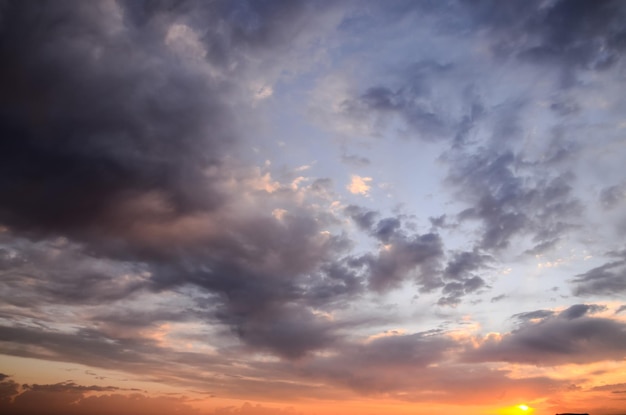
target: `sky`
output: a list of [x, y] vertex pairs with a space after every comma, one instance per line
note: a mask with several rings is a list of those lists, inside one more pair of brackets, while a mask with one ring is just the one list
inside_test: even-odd
[[0, 4], [0, 412], [19, 415], [140, 414], [233, 415], [399, 415], [420, 413], [486, 415], [585, 413], [596, 415], [626, 415], [626, 3], [619, 1], [240, 0], [68, 1], [1, 0]]

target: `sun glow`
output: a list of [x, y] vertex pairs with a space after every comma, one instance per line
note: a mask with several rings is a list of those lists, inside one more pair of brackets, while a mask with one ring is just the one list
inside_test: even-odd
[[533, 413], [534, 412], [533, 408], [532, 408], [525, 404], [518, 404], [520, 405], [503, 408], [501, 408], [497, 413], [500, 415], [518, 415], [525, 414], [529, 415]]

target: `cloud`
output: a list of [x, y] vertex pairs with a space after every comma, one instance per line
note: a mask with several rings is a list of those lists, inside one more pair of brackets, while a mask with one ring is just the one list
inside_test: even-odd
[[219, 408], [211, 412], [215, 415], [296, 415], [299, 413], [292, 408], [278, 408], [263, 406], [259, 404], [252, 405], [248, 402], [246, 402], [239, 407], [229, 407]]
[[381, 247], [376, 255], [368, 254], [359, 258], [358, 263], [366, 266], [369, 286], [373, 291], [384, 292], [400, 287], [403, 282], [413, 280], [423, 291], [430, 291], [441, 286], [438, 276], [438, 269], [440, 260], [443, 254], [441, 237], [437, 234], [429, 233], [428, 234], [407, 236], [401, 234], [389, 239], [389, 243]]
[[526, 2], [522, 4], [509, 4], [503, 5], [493, 1], [484, 1], [479, 3], [478, 7], [467, 8], [469, 13], [474, 16], [478, 28], [485, 28], [489, 30], [494, 52], [503, 56], [514, 56], [522, 60], [540, 64], [562, 64], [565, 71], [573, 71], [583, 69], [601, 71], [615, 65], [624, 49], [624, 30], [620, 22], [626, 12], [619, 1], [606, 1], [590, 3], [583, 1], [566, 1], [560, 0], [540, 8], [538, 2]]
[[[58, 232], [84, 237], [87, 231], [110, 233], [122, 232], [116, 210], [149, 193], [160, 195], [174, 212], [211, 209], [219, 205], [223, 197], [203, 172], [210, 168], [219, 166], [218, 155], [221, 149], [232, 145], [234, 135], [229, 123], [228, 109], [220, 101], [220, 86], [208, 79], [192, 64], [179, 63], [160, 37], [167, 28], [167, 20], [153, 26], [149, 34], [153, 38], [141, 38], [139, 26], [127, 25], [124, 4], [108, 3], [102, 5], [82, 4], [76, 8], [69, 2], [56, 5], [8, 5], [5, 9], [2, 54], [8, 64], [3, 81], [7, 99], [16, 103], [10, 107], [3, 106], [2, 135], [8, 138], [2, 142], [2, 169], [0, 221], [11, 228], [44, 233]], [[130, 223], [141, 218], [125, 211], [124, 220]], [[47, 24], [61, 18], [64, 25]], [[140, 42], [151, 45], [152, 54]], [[82, 68], [80, 74], [73, 70], [78, 66]], [[16, 39], [27, 41], [17, 46]]]
[[470, 349], [461, 358], [469, 362], [505, 362], [540, 365], [557, 365], [569, 363], [581, 364], [606, 360], [623, 360], [626, 343], [625, 327], [623, 322], [601, 317], [590, 317], [588, 314], [605, 309], [601, 306], [581, 304], [572, 306], [558, 314], [551, 314], [543, 310], [518, 315], [525, 323], [510, 333], [499, 336], [485, 336], [477, 347]]
[[341, 388], [348, 388], [360, 394], [371, 398], [376, 397], [394, 398], [407, 402], [430, 402], [434, 399], [441, 403], [460, 404], [469, 404], [491, 399], [495, 396], [505, 396], [509, 399], [528, 399], [545, 395], [546, 390], [559, 388], [563, 382], [543, 377], [514, 378], [506, 370], [492, 370], [485, 367], [471, 366], [452, 362], [455, 353], [462, 346], [445, 333], [434, 330], [430, 332], [408, 334], [392, 333], [388, 332], [362, 343], [344, 343], [338, 350], [339, 354], [318, 356], [304, 363], [300, 368], [300, 373], [308, 379], [318, 379]]
[[582, 274], [577, 275], [572, 281], [574, 285], [573, 291], [575, 295], [579, 296], [594, 295], [612, 295], [626, 291], [626, 281], [624, 277], [626, 274], [626, 259], [619, 259], [592, 269]]
[[619, 205], [622, 201], [626, 199], [626, 184], [618, 184], [620, 185], [615, 185], [604, 188], [600, 193], [600, 200], [602, 204], [606, 209], [610, 209], [614, 208]]
[[349, 205], [344, 209], [345, 211], [357, 225], [360, 229], [368, 231], [372, 228], [376, 219], [379, 215], [379, 213], [375, 211], [365, 209], [365, 208], [354, 205]]
[[555, 315], [554, 311], [548, 310], [535, 310], [535, 311], [519, 313], [512, 316], [517, 319], [524, 323], [534, 320], [540, 320]]
[[[296, 42], [308, 37], [310, 4], [301, 1], [279, 4], [182, 2], [175, 5], [120, 2], [93, 4], [54, 3], [5, 6], [0, 55], [7, 62], [1, 82], [7, 92], [0, 106], [0, 131], [6, 138], [0, 145], [0, 223], [10, 231], [3, 235], [2, 268], [13, 306], [35, 310], [47, 304], [74, 306], [82, 304], [101, 305], [193, 286], [216, 299], [188, 317], [226, 324], [248, 347], [294, 358], [324, 346], [335, 338], [333, 325], [312, 312], [312, 305], [322, 306], [350, 296], [359, 284], [333, 266], [351, 242], [345, 237], [324, 233], [327, 221], [313, 209], [304, 208], [295, 191], [270, 182], [271, 194], [254, 184], [265, 175], [228, 157], [240, 147], [244, 135], [234, 106], [251, 113], [254, 103], [247, 91], [260, 73], [251, 67], [250, 53], [267, 59], [287, 37]], [[46, 333], [69, 347], [92, 339], [88, 328], [73, 334]], [[156, 313], [151, 320], [137, 315], [137, 324], [153, 325], [159, 318], [180, 319], [177, 315]], [[311, 198], [320, 197], [330, 183], [316, 180]], [[106, 355], [111, 351], [100, 341], [86, 344]], [[369, 178], [361, 178], [359, 191], [367, 193]], [[273, 88], [265, 83], [260, 95], [265, 98]], [[287, 212], [278, 219], [270, 215], [277, 209]], [[140, 354], [144, 345], [132, 344]], [[272, 79], [272, 67], [263, 72]]]
[[362, 167], [367, 166], [371, 164], [371, 160], [369, 158], [352, 154], [342, 154], [341, 158], [342, 162], [355, 167]]
[[516, 166], [519, 162], [512, 152], [501, 154], [493, 154], [485, 153], [462, 156], [456, 163], [447, 181], [459, 189], [460, 196], [469, 199], [472, 206], [458, 214], [461, 220], [480, 220], [484, 227], [479, 247], [488, 250], [508, 248], [512, 238], [518, 235], [531, 234], [534, 240], [541, 244], [558, 237], [574, 226], [566, 220], [580, 210], [580, 204], [572, 195], [572, 188], [568, 183], [568, 176], [560, 176], [550, 179], [540, 179], [530, 183], [523, 176], [515, 172], [521, 170]]
[[455, 252], [443, 271], [443, 278], [446, 282], [442, 290], [444, 297], [439, 299], [438, 304], [456, 306], [460, 301], [463, 296], [487, 287], [486, 281], [474, 272], [487, 268], [489, 262], [493, 261], [493, 257], [486, 255], [475, 250], [471, 251]]
[[[23, 384], [19, 390], [16, 383], [11, 380], [5, 380], [0, 383], [0, 390], [5, 390], [8, 385], [11, 389], [12, 400], [0, 398], [0, 408], [3, 412], [19, 415], [31, 415], [40, 414], [44, 415], [93, 413], [101, 415], [115, 413], [123, 415], [140, 413], [161, 414], [169, 414], [179, 412], [197, 414], [202, 413], [188, 405], [186, 399], [167, 397], [148, 397], [144, 395], [135, 393], [131, 394], [102, 394], [105, 392], [120, 391], [120, 388], [109, 386], [83, 386], [71, 382], [41, 385], [37, 384]], [[100, 393], [97, 395], [86, 395], [94, 392]]]
[[[622, 102], [617, 80], [623, 65], [625, 7], [619, 2], [414, 2], [380, 3], [288, 1], [185, 1], [15, 2], [3, 4], [0, 26], [0, 136], [0, 352], [7, 355], [112, 368], [144, 380], [207, 390], [226, 398], [293, 399], [341, 399], [354, 394], [409, 401], [478, 404], [506, 394], [507, 399], [539, 399], [567, 387], [568, 382], [511, 369], [513, 364], [547, 366], [623, 359], [626, 342], [620, 317], [606, 318], [604, 305], [584, 304], [512, 313], [512, 320], [498, 321], [499, 312], [555, 283], [560, 270], [546, 269], [529, 285], [528, 256], [579, 248], [608, 253], [604, 264], [572, 277], [572, 292], [579, 296], [614, 296], [624, 292], [625, 257], [595, 224], [618, 230], [624, 189], [619, 173]], [[187, 400], [140, 396], [113, 386], [84, 386], [72, 382], [22, 386], [0, 373], [0, 404], [6, 413], [126, 413], [141, 411], [194, 413]], [[393, 198], [372, 199], [373, 177], [353, 174], [345, 190], [334, 187], [347, 168], [377, 167], [377, 180], [388, 182], [396, 164], [418, 167], [395, 182]], [[472, 335], [443, 331], [461, 315], [481, 322]], [[279, 409], [247, 405], [218, 409], [215, 414], [270, 413]], [[491, 287], [524, 287], [518, 295], [490, 293]], [[495, 269], [505, 262], [516, 262], [506, 281]], [[353, 195], [367, 196], [368, 208], [349, 204]], [[308, 112], [315, 105], [323, 107], [324, 124]], [[490, 317], [473, 307], [490, 298]], [[326, 129], [334, 125], [346, 126], [337, 137]], [[292, 138], [297, 145], [272, 145]], [[557, 300], [537, 295], [537, 303]]]
[[374, 180], [370, 177], [363, 177], [356, 175], [352, 175], [350, 183], [347, 185], [347, 189], [353, 194], [368, 195], [372, 185], [367, 184]]

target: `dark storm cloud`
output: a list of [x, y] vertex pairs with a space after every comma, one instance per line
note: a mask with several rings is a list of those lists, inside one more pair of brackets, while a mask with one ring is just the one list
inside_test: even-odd
[[[610, 359], [621, 360], [626, 356], [626, 326], [621, 322], [604, 318], [587, 316], [588, 314], [603, 310], [604, 306], [579, 304], [570, 307], [557, 315], [550, 315], [543, 310], [529, 313], [521, 318], [527, 321], [519, 328], [499, 338], [487, 336], [478, 348], [467, 351], [463, 357], [465, 361], [477, 362], [498, 361], [517, 363], [545, 365], [557, 365], [567, 363], [586, 363]], [[540, 318], [538, 322], [531, 321]]]
[[[324, 226], [312, 214], [301, 209], [281, 220], [259, 212], [238, 217], [229, 213], [237, 191], [229, 190], [234, 176], [243, 184], [255, 178], [249, 173], [234, 172], [220, 160], [242, 140], [232, 103], [239, 102], [251, 53], [266, 62], [281, 51], [286, 38], [293, 39], [304, 31], [314, 5], [308, 2], [102, 2], [35, 2], [7, 4], [3, 11], [0, 41], [1, 74], [0, 133], [4, 138], [0, 144], [0, 223], [12, 232], [0, 258], [11, 304], [24, 308], [48, 303], [71, 304], [115, 302], [141, 292], [160, 292], [193, 285], [213, 294], [215, 300], [194, 311], [194, 317], [208, 316], [231, 328], [246, 345], [294, 358], [328, 344], [336, 336], [332, 325], [311, 310], [346, 298], [359, 290], [359, 281], [333, 263], [349, 244], [347, 238], [320, 236]], [[176, 27], [195, 32], [207, 56], [184, 57], [168, 43]], [[158, 323], [159, 313], [149, 316], [135, 315], [137, 326]], [[127, 326], [129, 322], [110, 315], [102, 324]], [[99, 342], [85, 345], [105, 355], [112, 352]], [[321, 192], [330, 184], [322, 180], [313, 183]], [[74, 335], [76, 345], [87, 341], [81, 333]], [[257, 191], [257, 200], [269, 200], [270, 196]], [[222, 73], [206, 71], [205, 63]], [[179, 315], [160, 315], [176, 321]], [[67, 238], [56, 244], [57, 235]]]
[[91, 230], [115, 231], [139, 219], [139, 215], [118, 218], [115, 209], [147, 192], [155, 192], [163, 196], [172, 209], [180, 212], [212, 208], [220, 204], [222, 198], [202, 172], [211, 166], [217, 166], [220, 150], [233, 140], [227, 108], [220, 103], [221, 87], [204, 78], [191, 66], [182, 65], [164, 43], [166, 27], [154, 26], [142, 31], [115, 13], [116, 3], [88, 3], [62, 1], [52, 3], [44, 2], [8, 3], [3, 11], [4, 23], [1, 28], [0, 57], [5, 64], [2, 69], [3, 98], [0, 107], [0, 127], [3, 138], [0, 150], [0, 221], [12, 228], [44, 233], [83, 234]]
[[613, 295], [626, 292], [626, 259], [619, 259], [592, 269], [582, 274], [577, 275], [572, 281], [574, 285], [573, 289], [573, 293], [578, 296], [593, 295]]

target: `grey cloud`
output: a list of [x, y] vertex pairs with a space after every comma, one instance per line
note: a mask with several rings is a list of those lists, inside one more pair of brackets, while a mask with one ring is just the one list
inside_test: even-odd
[[573, 293], [578, 296], [593, 295], [613, 295], [626, 291], [626, 260], [621, 259], [613, 261], [592, 269], [582, 274], [577, 275], [572, 281], [574, 285], [573, 289]]
[[517, 319], [524, 323], [537, 319], [542, 319], [553, 316], [555, 313], [549, 310], [535, 310], [537, 311], [525, 312], [516, 314], [512, 316]]
[[329, 192], [332, 188], [332, 183], [333, 185], [332, 179], [328, 178], [321, 178], [317, 179], [312, 183], [310, 187], [313, 191], [322, 193]]
[[292, 306], [286, 305], [276, 310], [236, 317], [239, 321], [235, 322], [237, 333], [246, 344], [261, 349], [266, 349], [288, 358], [300, 358], [310, 351], [324, 349], [337, 341], [338, 337], [335, 326], [329, 321], [316, 315], [302, 306]]
[[369, 235], [384, 243], [389, 242], [402, 228], [402, 220], [398, 217], [390, 217], [377, 220], [380, 215], [379, 212], [367, 209], [366, 208], [354, 205], [349, 205], [344, 210], [347, 215], [354, 221], [361, 230], [367, 231]]
[[[246, 106], [241, 97], [252, 54], [265, 63], [284, 51], [281, 45], [305, 35], [312, 16], [325, 7], [307, 2], [124, 2], [92, 3], [61, 1], [6, 4], [3, 10], [0, 43], [2, 101], [0, 109], [0, 169], [0, 224], [9, 228], [12, 238], [0, 252], [0, 262], [9, 292], [6, 299], [20, 308], [55, 303], [68, 305], [114, 303], [147, 292], [157, 293], [195, 285], [216, 300], [191, 314], [193, 318], [213, 318], [232, 329], [246, 345], [294, 358], [335, 339], [333, 325], [314, 315], [309, 307], [323, 307], [355, 294], [361, 286], [349, 272], [341, 272], [340, 258], [351, 242], [345, 237], [322, 236], [323, 224], [310, 210], [299, 209], [286, 191], [271, 197], [258, 191], [257, 201], [268, 202], [274, 197], [291, 210], [281, 221], [262, 212], [236, 217], [230, 212], [238, 193], [229, 189], [233, 181], [245, 182], [253, 174], [223, 161], [243, 140], [234, 107]], [[175, 24], [192, 31], [206, 50], [206, 56], [184, 57], [169, 42]], [[136, 314], [138, 324], [153, 324], [160, 318], [179, 320], [180, 315], [160, 315], [151, 320]], [[128, 325], [117, 316], [109, 315], [101, 324]], [[321, 191], [328, 188], [329, 182], [319, 179], [312, 186]], [[111, 352], [99, 343], [92, 347], [105, 355]], [[57, 236], [64, 236], [65, 246], [54, 246]], [[302, 318], [300, 326], [289, 316]]]
[[623, 24], [626, 10], [620, 1], [608, 1], [588, 2], [583, 0], [569, 1], [561, 0], [545, 4], [535, 1], [515, 3], [502, 3], [497, 1], [487, 0], [469, 4], [459, 2], [474, 19], [477, 28], [491, 30], [490, 40], [495, 54], [503, 57], [514, 56], [527, 61], [542, 64], [562, 64], [564, 72], [580, 69], [603, 70], [612, 66], [620, 59], [624, 49], [625, 30]]
[[571, 306], [560, 313], [558, 317], [564, 318], [569, 320], [582, 317], [587, 314], [591, 314], [606, 310], [606, 306], [602, 306], [593, 304], [577, 304], [572, 306]]
[[229, 125], [228, 109], [220, 101], [221, 87], [204, 78], [194, 67], [181, 64], [164, 43], [164, 27], [142, 31], [116, 16], [114, 9], [103, 13], [99, 7], [117, 7], [116, 3], [98, 4], [61, 1], [54, 4], [43, 2], [6, 4], [0, 53], [4, 62], [2, 81], [5, 95], [0, 111], [2, 135], [7, 138], [1, 143], [0, 221], [13, 228], [37, 232], [81, 235], [98, 231], [109, 234], [140, 218], [125, 216], [123, 224], [115, 215], [116, 207], [148, 192], [159, 192], [174, 211], [181, 212], [215, 208], [223, 197], [203, 172], [211, 166], [218, 166], [220, 150], [232, 144], [234, 135]]
[[[439, 266], [444, 257], [443, 242], [437, 232], [421, 235], [407, 235], [402, 228], [402, 221], [397, 217], [386, 218], [376, 221], [379, 213], [352, 205], [344, 210], [357, 224], [363, 230], [367, 231], [369, 235], [385, 245], [377, 257], [371, 254], [365, 255], [356, 261], [356, 268], [365, 265], [370, 288], [376, 291], [382, 292], [399, 287], [403, 281], [412, 280], [416, 282], [420, 289], [427, 292], [441, 287], [443, 296], [439, 301], [440, 305], [457, 305], [464, 296], [487, 286], [486, 281], [475, 273], [487, 267], [492, 257], [477, 250], [451, 253], [451, 257], [443, 271]], [[431, 219], [431, 223], [440, 222], [439, 228], [443, 226], [444, 216], [439, 221]]]
[[452, 363], [446, 358], [458, 350], [459, 345], [443, 332], [433, 332], [404, 335], [391, 333], [372, 339], [364, 344], [354, 344], [346, 343], [337, 349], [338, 355], [318, 356], [304, 363], [300, 368], [300, 375], [308, 379], [318, 379], [338, 387], [346, 387], [366, 396], [380, 395], [418, 402], [431, 400], [434, 393], [440, 402], [460, 403], [471, 402], [478, 397], [487, 399], [491, 397], [515, 390], [523, 396], [538, 396], [545, 392], [545, 388], [557, 388], [562, 382], [540, 377], [516, 379], [508, 377], [506, 371], [490, 369], [462, 364]]
[[24, 385], [24, 390], [36, 392], [52, 392], [56, 393], [79, 392], [107, 392], [125, 390], [122, 388], [111, 386], [101, 386], [93, 385], [89, 386], [79, 385], [73, 382], [69, 381], [60, 383], [44, 385], [35, 384], [29, 385]]
[[18, 383], [11, 379], [9, 380], [10, 376], [4, 374], [0, 374], [0, 405], [10, 401], [13, 397], [19, 393], [19, 387]]
[[457, 280], [462, 280], [473, 272], [483, 268], [494, 258], [489, 255], [483, 254], [475, 250], [473, 251], [455, 252], [444, 270], [444, 277], [448, 279]]
[[95, 304], [114, 301], [128, 297], [151, 285], [144, 266], [103, 258], [96, 261], [84, 248], [63, 238], [35, 242], [5, 234], [0, 237], [0, 245], [4, 245], [4, 262], [0, 257], [0, 274], [3, 278], [4, 286], [3, 301], [13, 305], [35, 309], [39, 306], [56, 303], [69, 304]]
[[486, 282], [480, 277], [474, 276], [462, 280], [462, 282], [449, 282], [445, 284], [442, 290], [443, 297], [438, 300], [438, 305], [456, 306], [464, 295], [469, 294], [487, 286]]
[[370, 230], [373, 226], [377, 217], [379, 216], [379, 213], [375, 211], [365, 209], [365, 208], [354, 205], [350, 205], [345, 208], [345, 212], [349, 215], [362, 230]]
[[580, 210], [580, 205], [572, 194], [572, 188], [568, 182], [568, 176], [564, 175], [549, 179], [538, 179], [533, 183], [528, 183], [524, 176], [518, 173], [519, 159], [510, 151], [498, 154], [492, 154], [488, 151], [484, 153], [461, 156], [448, 178], [448, 182], [456, 187], [463, 198], [469, 200], [473, 206], [458, 214], [461, 220], [478, 219], [485, 225], [479, 247], [486, 250], [507, 248], [513, 236], [521, 234], [531, 234], [539, 246], [553, 240], [574, 226], [566, 221]]
[[[411, 80], [406, 85], [398, 88], [393, 88], [383, 85], [369, 87], [357, 97], [346, 99], [342, 105], [342, 111], [345, 116], [368, 123], [375, 119], [374, 124], [384, 128], [395, 116], [408, 126], [415, 137], [429, 141], [440, 140], [452, 132], [457, 122], [449, 116], [433, 93], [432, 78], [438, 79], [447, 76], [447, 72], [451, 69], [451, 65], [430, 61], [416, 63], [407, 67], [403, 76]], [[380, 133], [374, 129], [373, 134]]]
[[[239, 347], [220, 351], [219, 357], [192, 351], [176, 351], [152, 338], [144, 337], [136, 331], [116, 336], [91, 328], [86, 328], [63, 332], [35, 327], [11, 327], [1, 326], [0, 331], [0, 353], [7, 355], [63, 362], [69, 362], [81, 364], [96, 368], [121, 371], [155, 381], [173, 384], [202, 386], [220, 391], [237, 391], [237, 370], [233, 368], [233, 363], [240, 360], [241, 354], [246, 352]], [[205, 376], [207, 370], [228, 371], [234, 378], [220, 378]], [[244, 375], [252, 370], [242, 369]], [[252, 376], [260, 376], [258, 371]], [[75, 392], [81, 392], [75, 388], [71, 388]]]
[[[103, 334], [92, 329], [81, 329], [74, 333], [65, 333], [29, 327], [11, 327], [1, 326], [0, 331], [0, 340], [6, 343], [1, 347], [2, 353], [26, 357], [56, 359], [62, 361], [70, 360], [87, 365], [115, 367], [124, 366], [128, 368], [134, 367], [140, 367], [150, 361], [148, 357], [150, 353], [156, 353], [160, 350], [153, 341], [142, 339], [111, 339]], [[38, 350], [37, 346], [42, 347], [45, 351]]]
[[567, 97], [561, 97], [554, 100], [554, 102], [550, 105], [550, 109], [556, 113], [561, 116], [575, 115], [580, 112], [580, 106], [571, 98]]
[[260, 404], [253, 405], [247, 402], [240, 407], [228, 407], [215, 409], [212, 413], [214, 415], [300, 415], [292, 408], [278, 408], [261, 406]]
[[[344, 112], [353, 118], [385, 126], [391, 116], [401, 119], [411, 135], [418, 138], [435, 139], [450, 146], [441, 157], [450, 167], [448, 181], [458, 192], [458, 199], [468, 202], [470, 206], [457, 217], [462, 220], [475, 219], [484, 225], [477, 247], [489, 251], [509, 248], [513, 238], [529, 234], [534, 245], [528, 249], [528, 253], [540, 253], [552, 246], [577, 225], [583, 207], [575, 196], [573, 185], [575, 179], [567, 170], [567, 163], [579, 148], [563, 130], [563, 125], [556, 126], [540, 157], [519, 148], [524, 139], [523, 116], [529, 110], [530, 98], [523, 95], [511, 97], [508, 101], [488, 105], [480, 83], [472, 84], [463, 81], [464, 71], [469, 69], [455, 62], [445, 63], [433, 59], [412, 64], [365, 87], [358, 94], [344, 102]], [[607, 16], [607, 10], [624, 10], [616, 3], [599, 7], [557, 2], [543, 5], [539, 2], [509, 3], [478, 1], [470, 5], [453, 1], [446, 5], [468, 19], [454, 23], [441, 21], [442, 27], [465, 35], [492, 31], [494, 46], [501, 55], [522, 56], [522, 52], [531, 46], [522, 44], [536, 35], [539, 43], [561, 42], [589, 43], [586, 38], [564, 33], [567, 20], [601, 36], [619, 26], [617, 16]], [[443, 79], [447, 86], [454, 85], [457, 92], [452, 101], [458, 107], [455, 113], [446, 109], [433, 92]], [[576, 110], [573, 97], [562, 91], [552, 96], [554, 115], [566, 115]], [[559, 20], [559, 28], [553, 28], [545, 22]], [[609, 23], [609, 29], [600, 24], [604, 19]], [[415, 5], [421, 12], [423, 5]]]
[[341, 156], [341, 160], [345, 163], [356, 167], [362, 167], [367, 166], [371, 164], [371, 160], [369, 158], [361, 156], [349, 154], [344, 154]]
[[490, 301], [493, 303], [495, 303], [503, 300], [509, 297], [505, 294], [501, 294], [494, 297], [492, 297]]
[[444, 213], [443, 215], [436, 217], [430, 217], [429, 220], [431, 223], [433, 228], [444, 228], [447, 226], [446, 221], [447, 221], [447, 217]]
[[600, 201], [605, 209], [612, 209], [619, 205], [622, 201], [626, 200], [626, 184], [619, 184], [604, 188], [600, 193]]
[[624, 358], [626, 347], [626, 331], [623, 323], [605, 318], [589, 317], [585, 314], [590, 310], [594, 311], [594, 306], [576, 305], [555, 316], [549, 316], [541, 313], [542, 320], [533, 324], [529, 321], [517, 329], [505, 335], [500, 339], [486, 338], [479, 348], [466, 351], [462, 359], [466, 361], [476, 362], [498, 361], [542, 365], [557, 365], [567, 363], [586, 363], [610, 359], [620, 360]]
[[393, 236], [401, 227], [401, 221], [396, 218], [386, 218], [379, 221], [374, 229], [373, 234], [377, 239], [383, 242], [388, 242]]
[[590, 389], [593, 391], [609, 391], [615, 393], [626, 393], [626, 383], [619, 383], [617, 384], [611, 384], [599, 386], [596, 386]]
[[559, 238], [555, 238], [555, 239], [545, 241], [540, 243], [529, 249], [524, 252], [529, 255], [540, 255], [550, 250], [556, 246], [560, 240]]
[[[271, 350], [285, 357], [298, 357], [310, 351], [328, 344], [334, 337], [332, 324], [313, 314], [309, 306], [323, 306], [341, 298], [345, 299], [358, 292], [361, 283], [338, 265], [334, 265], [338, 255], [345, 251], [347, 247], [345, 239], [333, 237], [322, 237], [317, 222], [307, 217], [285, 217], [282, 225], [273, 220], [259, 221], [243, 224], [241, 228], [229, 230], [234, 239], [226, 237], [217, 241], [212, 254], [208, 245], [197, 257], [187, 257], [184, 264], [157, 267], [154, 278], [157, 285], [164, 288], [192, 284], [217, 294], [212, 310], [220, 322], [228, 324], [241, 339], [249, 345]], [[230, 255], [221, 255], [225, 249]]]
[[400, 286], [404, 281], [413, 280], [421, 290], [430, 291], [441, 286], [439, 275], [439, 263], [443, 255], [443, 244], [439, 234], [429, 233], [428, 234], [408, 236], [398, 235], [390, 239], [388, 248], [381, 249], [377, 256], [369, 254], [361, 258], [362, 263], [367, 265], [367, 272], [370, 289], [380, 292], [384, 292]]
[[319, 283], [310, 285], [307, 297], [311, 302], [311, 304], [317, 307], [323, 307], [331, 304], [335, 301], [361, 293], [364, 288], [363, 279], [355, 269], [350, 264], [352, 258], [349, 257], [342, 260], [324, 265], [321, 270], [323, 276]]
[[59, 414], [78, 415], [87, 413], [99, 415], [103, 415], [114, 412], [123, 415], [140, 413], [165, 414], [181, 412], [192, 414], [200, 414], [201, 412], [189, 406], [184, 399], [165, 397], [148, 397], [135, 393], [130, 395], [118, 394], [103, 394], [95, 396], [87, 396], [86, 393], [91, 391], [106, 392], [116, 392], [119, 388], [109, 387], [83, 386], [72, 383], [63, 383], [48, 385], [24, 385], [24, 390], [16, 394], [13, 400], [0, 400], [0, 408], [3, 412], [18, 415], [55, 415]]
[[311, 376], [323, 378], [363, 393], [386, 392], [406, 388], [411, 382], [404, 376], [397, 377], [397, 371], [421, 372], [431, 363], [439, 361], [447, 351], [453, 349], [455, 345], [451, 339], [426, 333], [420, 333], [408, 335], [395, 335], [389, 332], [389, 335], [373, 339], [364, 344], [345, 344], [339, 349], [340, 353], [336, 357], [318, 358], [308, 364], [302, 369], [307, 377]]

